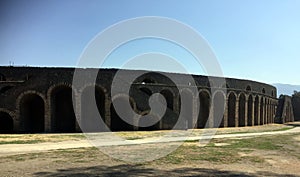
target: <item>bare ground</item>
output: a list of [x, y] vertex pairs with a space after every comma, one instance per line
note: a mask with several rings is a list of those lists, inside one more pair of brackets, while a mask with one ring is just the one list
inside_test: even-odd
[[[154, 161], [136, 164], [134, 163], [128, 163], [112, 158], [93, 147], [89, 147], [72, 149], [62, 149], [52, 150], [45, 152], [29, 152], [25, 154], [11, 154], [3, 155], [0, 160], [0, 176], [40, 176], [44, 177], [65, 176], [298, 176], [300, 173], [300, 133], [295, 133], [280, 135], [271, 135], [253, 138], [239, 138], [221, 139], [213, 140], [207, 147], [199, 147], [196, 142], [186, 142], [175, 151], [167, 156]], [[116, 149], [110, 148], [121, 153], [129, 149], [133, 149], [139, 153], [145, 152], [144, 146], [138, 145], [132, 146], [121, 146]], [[271, 131], [276, 130], [266, 126], [254, 127], [260, 130], [265, 127], [267, 131]], [[67, 142], [74, 139], [69, 137], [63, 141], [59, 140], [60, 143]], [[164, 148], [167, 144], [161, 143], [159, 148]], [[76, 137], [74, 141], [82, 141], [81, 138]], [[245, 129], [237, 128], [238, 131], [245, 132]], [[22, 146], [22, 144], [14, 144], [13, 146]], [[231, 133], [236, 130], [230, 129]], [[40, 145], [37, 142], [36, 146]]]

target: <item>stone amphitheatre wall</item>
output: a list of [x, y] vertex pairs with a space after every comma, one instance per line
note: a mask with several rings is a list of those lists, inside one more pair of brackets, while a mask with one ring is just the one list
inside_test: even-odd
[[[167, 73], [178, 80], [177, 86], [167, 77], [163, 75], [166, 73], [153, 72], [149, 72], [138, 77], [130, 87], [130, 95], [118, 95], [111, 98], [111, 87], [115, 74], [119, 70], [113, 69], [103, 69], [99, 70], [95, 85], [83, 79], [82, 87], [76, 88], [72, 85], [74, 68], [49, 68], [27, 67], [0, 67], [0, 133], [23, 132], [29, 133], [44, 132], [79, 132], [81, 131], [76, 120], [72, 100], [73, 95], [77, 100], [74, 106], [76, 110], [76, 116], [82, 120], [86, 117], [96, 117], [100, 115], [93, 115], [89, 112], [88, 107], [83, 105], [89, 105], [86, 99], [85, 99], [89, 89], [95, 89], [96, 105], [103, 121], [112, 131], [152, 130], [167, 129], [172, 129], [176, 123], [181, 112], [186, 119], [185, 128], [222, 127], [233, 127], [262, 125], [274, 122], [276, 110], [278, 104], [276, 88], [270, 85], [253, 81], [229, 78], [225, 78], [226, 84], [216, 87], [212, 80], [217, 80], [221, 78], [215, 78], [211, 80], [206, 76], [193, 76], [196, 86], [197, 93], [193, 92], [190, 83], [187, 82], [189, 76], [182, 74], [175, 74]], [[128, 96], [130, 101], [131, 106], [135, 113], [142, 115], [146, 115], [151, 111], [148, 102], [150, 96], [155, 93], [159, 93], [164, 96], [167, 104], [167, 110], [163, 117], [154, 124], [148, 127], [144, 127], [134, 126], [127, 123], [120, 118], [112, 105], [113, 101], [125, 102]], [[215, 104], [217, 98], [225, 101], [223, 118], [219, 124], [214, 119], [214, 111], [221, 108]], [[180, 95], [185, 95], [190, 106], [182, 111], [180, 111], [181, 103]], [[84, 73], [84, 78], [91, 78], [91, 72], [97, 69], [78, 69]], [[144, 71], [122, 70], [128, 75], [138, 75]], [[200, 102], [199, 108], [194, 104], [198, 97]], [[148, 119], [157, 119], [154, 115]], [[91, 131], [97, 131], [98, 129], [91, 128]]]

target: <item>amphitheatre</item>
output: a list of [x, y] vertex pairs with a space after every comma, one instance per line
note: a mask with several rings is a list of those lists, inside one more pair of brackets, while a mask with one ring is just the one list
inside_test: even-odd
[[[209, 76], [192, 75], [195, 82], [197, 93], [193, 93], [189, 87], [193, 87], [186, 82], [187, 75], [181, 74], [169, 73], [178, 79], [180, 83], [180, 87], [176, 87], [171, 80], [159, 72], [148, 72], [140, 76], [131, 84], [129, 97], [131, 107], [137, 114], [146, 115], [149, 111], [148, 98], [155, 93], [159, 93], [164, 96], [167, 104], [167, 109], [163, 117], [153, 125], [146, 127], [141, 127], [129, 124], [122, 120], [115, 110], [112, 102], [117, 101], [121, 102], [126, 101], [126, 97], [122, 95], [112, 97], [110, 92], [113, 78], [118, 69], [100, 69], [95, 84], [91, 83], [84, 83], [84, 86], [79, 88], [72, 87], [72, 81], [75, 68], [64, 68], [22, 67], [0, 66], [0, 133], [53, 133], [57, 132], [64, 133], [69, 133], [82, 132], [76, 120], [76, 116], [79, 116], [82, 120], [86, 117], [98, 116], [90, 113], [87, 100], [88, 94], [87, 90], [94, 89], [96, 104], [102, 119], [106, 126], [112, 131], [166, 130], [172, 129], [175, 124], [180, 113], [180, 106], [181, 102], [180, 95], [184, 95], [190, 102], [188, 110], [184, 110], [186, 121], [184, 129], [211, 127], [239, 127], [263, 125], [276, 122], [281, 123], [294, 121], [292, 107], [289, 97], [277, 99], [277, 91], [275, 87], [270, 85], [254, 81], [229, 78], [225, 78], [226, 84], [220, 86], [216, 89], [210, 86]], [[223, 118], [219, 124], [214, 119], [214, 112], [218, 109], [224, 109], [224, 113]], [[200, 105], [198, 111], [193, 105], [194, 98], [199, 98]], [[226, 103], [223, 108], [215, 104], [217, 98], [222, 100]], [[142, 71], [134, 70], [123, 70], [128, 75], [136, 74]], [[97, 69], [80, 69], [89, 77], [89, 72]], [[100, 131], [105, 129], [90, 126], [92, 131]], [[78, 101], [73, 105], [72, 100], [72, 96], [76, 97]], [[80, 111], [75, 113], [74, 107]]]

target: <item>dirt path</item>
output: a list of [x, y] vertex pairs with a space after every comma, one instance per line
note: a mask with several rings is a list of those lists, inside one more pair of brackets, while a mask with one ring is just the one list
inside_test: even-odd
[[[146, 138], [134, 140], [127, 140], [118, 138], [113, 140], [109, 139], [108, 133], [101, 133], [97, 134], [97, 146], [101, 146], [124, 145], [140, 144], [153, 143], [157, 143], [170, 142], [190, 140], [201, 140], [218, 139], [229, 138], [246, 137], [250, 137], [270, 135], [283, 134], [292, 133], [296, 133], [300, 132], [300, 127], [296, 127], [290, 130], [280, 131], [267, 132], [251, 133], [243, 133], [231, 134], [211, 135], [211, 130], [201, 136], [197, 136], [189, 137], [180, 136], [172, 137], [172, 136], [161, 138]], [[8, 144], [0, 145], [0, 156], [7, 156], [11, 155], [29, 153], [46, 151], [59, 149], [82, 148], [87, 147], [91, 147], [94, 145], [88, 140], [77, 140], [75, 141], [51, 142], [47, 143], [25, 144]]]

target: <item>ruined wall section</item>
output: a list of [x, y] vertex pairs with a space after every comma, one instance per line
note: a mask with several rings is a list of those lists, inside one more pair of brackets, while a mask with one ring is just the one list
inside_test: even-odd
[[292, 102], [292, 97], [285, 95], [281, 95], [279, 99], [278, 104], [275, 120], [276, 123], [280, 123], [293, 122], [294, 120], [294, 116]]

